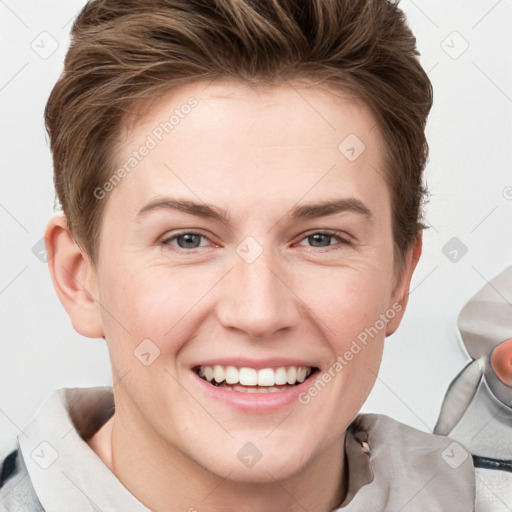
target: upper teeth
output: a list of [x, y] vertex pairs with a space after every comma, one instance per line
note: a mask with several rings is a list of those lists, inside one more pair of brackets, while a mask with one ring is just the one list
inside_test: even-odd
[[246, 386], [257, 386], [292, 385], [297, 382], [302, 383], [312, 371], [311, 367], [280, 367], [276, 369], [270, 368], [256, 369], [248, 367], [238, 368], [234, 366], [229, 366], [216, 365], [212, 366], [199, 366], [199, 375], [209, 381], [215, 380], [215, 382], [220, 383], [224, 381], [228, 384], [235, 384], [239, 383]]

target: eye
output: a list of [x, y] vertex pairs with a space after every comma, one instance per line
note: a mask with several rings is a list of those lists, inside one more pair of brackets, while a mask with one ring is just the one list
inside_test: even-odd
[[328, 247], [332, 246], [332, 240], [335, 239], [342, 245], [348, 245], [351, 243], [345, 238], [343, 238], [339, 232], [323, 231], [320, 231], [307, 234], [302, 240], [307, 240], [311, 244], [310, 247], [320, 247], [318, 248]]
[[[191, 253], [195, 252], [194, 250], [208, 245], [208, 238], [204, 235], [194, 232], [188, 231], [175, 234], [162, 240], [161, 244], [168, 247], [169, 246], [178, 251], [182, 251]], [[322, 248], [333, 247], [331, 250], [341, 249], [343, 246], [350, 245], [350, 241], [343, 237], [342, 233], [334, 231], [318, 231], [307, 234], [300, 241], [306, 241], [310, 244], [309, 247], [316, 248]], [[334, 247], [333, 240], [338, 242], [339, 247]], [[304, 245], [302, 242], [296, 245]]]
[[204, 245], [201, 243], [201, 239], [208, 240], [205, 236], [198, 233], [192, 232], [182, 232], [162, 240], [161, 244], [174, 246], [182, 250], [195, 249]]

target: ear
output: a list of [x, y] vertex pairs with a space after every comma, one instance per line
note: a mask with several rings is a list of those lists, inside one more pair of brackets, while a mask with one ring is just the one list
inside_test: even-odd
[[45, 238], [47, 261], [55, 290], [61, 302], [68, 314], [75, 330], [84, 336], [92, 338], [99, 338], [104, 336], [100, 312], [100, 306], [96, 299], [97, 295], [97, 275], [95, 269], [86, 253], [82, 251], [73, 239], [67, 225], [66, 217], [62, 215], [57, 215], [50, 220], [45, 231]]
[[422, 250], [422, 233], [420, 232], [406, 253], [403, 267], [399, 275], [397, 276], [390, 303], [388, 308], [395, 311], [395, 315], [388, 323], [386, 329], [386, 336], [393, 334], [399, 326], [403, 316], [408, 302], [410, 285], [413, 273], [420, 258]]

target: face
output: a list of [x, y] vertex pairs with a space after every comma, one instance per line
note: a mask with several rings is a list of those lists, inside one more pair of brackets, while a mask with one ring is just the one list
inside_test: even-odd
[[[261, 90], [230, 82], [188, 85], [153, 104], [143, 116], [129, 124], [117, 149], [118, 166], [128, 168], [96, 195], [106, 201], [99, 245], [99, 258], [91, 286], [101, 305], [97, 313], [108, 345], [115, 379], [116, 420], [131, 437], [175, 453], [213, 473], [241, 481], [264, 481], [295, 475], [331, 448], [356, 415], [375, 382], [385, 337], [397, 327], [401, 313], [393, 267], [390, 193], [384, 180], [384, 145], [374, 118], [363, 105], [318, 87], [302, 88], [285, 85]], [[252, 467], [249, 458], [262, 458]]]

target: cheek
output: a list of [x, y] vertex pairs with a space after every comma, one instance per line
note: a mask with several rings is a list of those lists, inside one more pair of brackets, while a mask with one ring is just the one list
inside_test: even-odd
[[[361, 402], [366, 396], [373, 384], [380, 364], [387, 321], [382, 315], [385, 311], [386, 299], [386, 288], [378, 283], [373, 279], [369, 279], [365, 282], [353, 276], [349, 276], [339, 285], [343, 287], [341, 292], [337, 294], [332, 293], [324, 299], [323, 311], [325, 315], [325, 322], [330, 328], [330, 334], [326, 334], [326, 339], [330, 340], [330, 344], [333, 355], [333, 362], [338, 361], [339, 365], [335, 367], [338, 382], [344, 382], [339, 389], [353, 389], [351, 396], [359, 408]], [[357, 381], [357, 386], [352, 385]]]
[[389, 300], [389, 284], [392, 278], [389, 273], [375, 265], [365, 264], [342, 268], [332, 268], [314, 272], [308, 271], [298, 274], [295, 281], [301, 297], [306, 305], [320, 321], [319, 325], [324, 327], [326, 338], [332, 340], [333, 347], [339, 351], [344, 349], [347, 341], [354, 339], [365, 329], [373, 326], [387, 307]]
[[121, 262], [114, 267], [105, 268], [101, 281], [99, 299], [102, 306], [102, 313], [107, 342], [114, 353], [125, 351], [130, 354], [126, 349], [128, 345], [135, 347], [145, 339], [152, 339], [160, 348], [161, 333], [170, 328], [172, 321], [173, 302], [178, 295], [178, 283], [172, 286], [173, 281], [156, 279], [146, 270], [134, 270]]
[[[115, 268], [105, 269], [104, 277], [101, 281], [100, 298], [106, 335], [113, 356], [126, 359], [142, 341], [148, 339], [152, 340], [162, 353], [175, 354], [189, 335], [190, 319], [198, 320], [197, 315], [201, 312], [200, 301], [217, 280], [211, 270], [203, 272], [199, 269], [190, 267], [172, 268], [167, 265], [149, 265], [144, 261], [127, 263], [118, 263]], [[125, 350], [129, 344], [132, 350]]]
[[169, 298], [176, 295], [176, 291], [169, 287], [173, 280], [163, 280], [163, 275], [156, 275], [142, 262], [135, 261], [131, 263], [120, 260], [118, 264], [105, 269], [104, 275], [101, 284], [102, 299], [110, 306], [112, 313], [116, 312], [131, 329], [138, 332], [145, 329], [147, 325], [151, 323], [151, 318], [158, 311], [165, 310], [169, 305]]
[[[324, 373], [329, 372], [327, 387], [331, 389], [328, 393], [332, 401], [333, 423], [337, 423], [336, 412], [340, 403], [350, 415], [355, 415], [373, 387], [382, 357], [386, 328], [393, 315], [388, 314], [387, 308], [389, 301], [389, 286], [392, 276], [377, 265], [363, 265], [333, 270], [328, 280], [314, 282], [304, 277], [304, 296], [309, 297], [308, 305], [316, 317], [320, 319], [317, 324], [329, 346], [330, 358], [329, 366]], [[318, 286], [319, 282], [328, 283], [322, 288]], [[320, 409], [314, 414], [321, 414]]]

